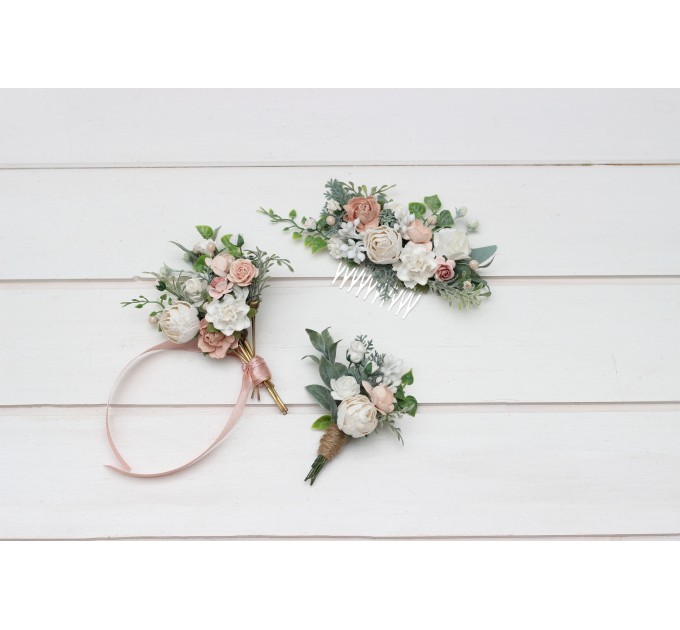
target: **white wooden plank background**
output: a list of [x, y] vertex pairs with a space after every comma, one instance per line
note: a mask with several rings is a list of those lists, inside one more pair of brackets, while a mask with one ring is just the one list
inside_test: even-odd
[[[0, 416], [0, 538], [308, 536], [428, 537], [521, 536], [677, 536], [680, 532], [679, 418], [680, 312], [679, 195], [680, 97], [678, 91], [286, 92], [0, 91]], [[230, 439], [204, 462], [180, 476], [150, 481], [122, 479], [102, 467], [112, 460], [103, 435], [103, 404], [116, 374], [129, 358], [158, 339], [138, 311], [123, 311], [117, 303], [150, 287], [136, 277], [175, 255], [167, 239], [192, 240], [191, 225], [198, 221], [225, 225], [294, 260], [298, 274], [276, 279], [262, 308], [258, 342], [292, 411], [284, 419], [266, 402], [252, 405]], [[482, 223], [475, 244], [498, 243], [501, 252], [489, 271], [495, 296], [476, 312], [461, 313], [430, 297], [404, 322], [328, 286], [335, 264], [292, 243], [253, 211], [258, 205], [316, 213], [325, 180], [334, 176], [372, 183], [398, 183], [395, 195], [405, 202], [437, 191], [448, 205], [467, 205]], [[298, 360], [307, 350], [303, 328], [326, 325], [345, 338], [365, 329], [384, 348], [403, 354], [418, 376], [413, 390], [423, 403], [417, 419], [404, 420], [405, 448], [386, 436], [351, 445], [311, 489], [302, 483], [319, 435], [308, 428], [318, 411], [301, 386], [315, 379], [312, 367]], [[235, 396], [237, 367], [188, 356], [151, 358], [118, 393], [115, 424], [116, 435], [138, 465], [172, 465], [201, 447], [217, 429]], [[220, 386], [199, 396], [206, 379]], [[545, 166], [545, 164], [608, 164], [617, 166]]]

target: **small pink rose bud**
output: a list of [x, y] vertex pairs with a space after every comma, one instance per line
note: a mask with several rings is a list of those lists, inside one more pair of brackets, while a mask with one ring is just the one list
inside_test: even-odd
[[326, 224], [330, 226], [331, 226], [335, 225], [336, 221], [336, 217], [330, 215], [326, 217]]
[[432, 215], [426, 220], [426, 224], [431, 227], [435, 226], [437, 223], [438, 218], [436, 215]]
[[159, 321], [158, 317], [154, 316], [150, 316], [148, 319], [149, 324], [154, 326], [158, 325]]
[[474, 272], [475, 271], [479, 268], [479, 262], [473, 259], [474, 260], [470, 260], [469, 264], [470, 270], [471, 268]]
[[211, 253], [215, 251], [216, 247], [216, 246], [215, 242], [211, 241], [207, 244], [207, 245], [206, 249]]

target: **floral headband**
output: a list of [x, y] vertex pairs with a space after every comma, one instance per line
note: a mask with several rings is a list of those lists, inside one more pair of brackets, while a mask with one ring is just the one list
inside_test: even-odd
[[[258, 249], [245, 249], [243, 236], [225, 235], [217, 242], [219, 229], [201, 225], [195, 227], [202, 238], [191, 250], [173, 241], [184, 253], [184, 260], [192, 265], [192, 269], [173, 269], [165, 265], [156, 273], [149, 274], [157, 279], [156, 288], [160, 294], [154, 300], [141, 295], [121, 304], [139, 309], [151, 307], [148, 320], [167, 340], [146, 350], [132, 360], [121, 372], [109, 397], [106, 413], [106, 432], [111, 447], [121, 467], [109, 466], [113, 470], [134, 477], [156, 477], [171, 474], [187, 468], [204, 457], [220, 444], [239, 419], [248, 398], [263, 386], [274, 400], [282, 414], [287, 414], [287, 408], [279, 396], [271, 380], [271, 373], [263, 358], [255, 353], [255, 318], [261, 303], [263, 293], [268, 284], [269, 272], [274, 265], [282, 266], [293, 272], [289, 261]], [[185, 464], [175, 469], [154, 473], [134, 473], [114, 443], [110, 425], [109, 412], [113, 391], [129, 367], [140, 358], [150, 353], [162, 350], [178, 350], [202, 353], [212, 359], [237, 358], [242, 362], [243, 376], [241, 391], [237, 402], [222, 431], [207, 449]], [[248, 330], [252, 330], [252, 343], [248, 338]]]
[[406, 209], [386, 196], [393, 186], [367, 187], [331, 180], [325, 186], [326, 202], [318, 219], [303, 217], [298, 221], [295, 209], [285, 218], [270, 210], [260, 209], [272, 222], [286, 224], [283, 231], [292, 231], [293, 239], [300, 240], [314, 253], [326, 249], [332, 257], [340, 261], [333, 282], [340, 280], [340, 289], [348, 284], [348, 292], [356, 291], [356, 297], [380, 299], [382, 304], [389, 303], [388, 311], [396, 306], [395, 313], [406, 317], [424, 293], [432, 292], [442, 297], [451, 305], [455, 303], [461, 308], [476, 306], [491, 293], [485, 280], [477, 272], [490, 265], [496, 253], [496, 245], [473, 249], [469, 242], [469, 235], [478, 229], [478, 221], [467, 218], [467, 208], [461, 207], [452, 212], [443, 208], [438, 195], [425, 197], [422, 202], [411, 202]]
[[320, 377], [324, 384], [307, 385], [306, 389], [327, 412], [313, 423], [312, 428], [325, 431], [319, 443], [318, 454], [305, 480], [313, 484], [320, 472], [329, 461], [336, 457], [350, 438], [367, 437], [379, 428], [388, 428], [403, 443], [401, 429], [394, 423], [404, 415], [415, 416], [418, 404], [416, 398], [406, 394], [405, 388], [414, 382], [412, 371], [403, 370], [403, 361], [375, 350], [373, 342], [364, 335], [357, 336], [346, 351], [346, 363], [336, 362], [336, 353], [339, 342], [333, 340], [327, 328], [320, 333], [306, 329], [311, 342], [320, 355], [306, 355], [318, 365]]

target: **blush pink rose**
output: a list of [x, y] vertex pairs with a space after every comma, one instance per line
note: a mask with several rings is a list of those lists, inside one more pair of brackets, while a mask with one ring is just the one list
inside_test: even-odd
[[248, 259], [238, 259], [231, 264], [227, 278], [234, 283], [242, 287], [249, 286], [252, 282], [259, 274], [258, 268]]
[[226, 277], [229, 269], [235, 258], [230, 254], [219, 254], [213, 258], [206, 258], [205, 263], [217, 276]]
[[447, 260], [441, 256], [435, 257], [435, 262], [437, 265], [434, 274], [435, 279], [439, 281], [448, 281], [454, 278], [454, 273], [455, 261]]
[[406, 239], [418, 244], [425, 244], [430, 242], [432, 238], [432, 232], [421, 220], [417, 219], [412, 221], [408, 228], [407, 228], [405, 237]]
[[371, 399], [371, 403], [375, 406], [377, 410], [385, 414], [391, 413], [394, 409], [394, 394], [389, 388], [382, 384], [372, 387], [367, 381], [363, 381], [362, 384], [364, 388], [368, 393]]
[[238, 341], [232, 336], [227, 336], [220, 332], [208, 332], [208, 321], [204, 319], [200, 321], [198, 341], [198, 346], [201, 351], [208, 354], [211, 358], [220, 359], [225, 358], [229, 350], [234, 348], [238, 345]]
[[232, 282], [227, 278], [221, 277], [217, 277], [213, 278], [208, 288], [208, 293], [212, 298], [217, 299], [230, 292], [233, 286], [233, 282]]
[[344, 220], [352, 222], [359, 218], [359, 224], [357, 227], [357, 232], [362, 232], [367, 229], [378, 227], [381, 209], [379, 204], [373, 196], [367, 197], [353, 197], [344, 207], [345, 213]]

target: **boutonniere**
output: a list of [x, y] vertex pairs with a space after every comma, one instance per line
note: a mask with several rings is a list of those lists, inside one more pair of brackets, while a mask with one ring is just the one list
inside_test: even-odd
[[369, 188], [331, 179], [326, 185], [326, 201], [318, 218], [301, 216], [293, 209], [286, 218], [271, 210], [259, 209], [274, 223], [282, 223], [295, 240], [300, 240], [314, 253], [325, 250], [339, 262], [333, 282], [364, 299], [372, 296], [374, 301], [378, 298], [397, 314], [407, 315], [425, 293], [434, 293], [460, 308], [476, 306], [491, 294], [488, 284], [478, 272], [491, 264], [497, 250], [496, 245], [472, 248], [469, 237], [477, 231], [479, 223], [468, 216], [467, 208], [445, 209], [437, 195], [427, 196], [404, 207], [389, 197], [388, 193], [394, 186], [384, 186]]
[[374, 347], [372, 340], [363, 335], [357, 336], [346, 351], [344, 362], [339, 362], [336, 357], [339, 341], [334, 341], [327, 328], [320, 333], [310, 329], [306, 331], [313, 346], [320, 354], [306, 356], [317, 364], [323, 384], [306, 385], [306, 389], [326, 412], [313, 423], [312, 428], [325, 431], [319, 443], [318, 454], [305, 480], [313, 484], [323, 467], [338, 454], [350, 438], [363, 438], [380, 429], [388, 429], [403, 443], [401, 430], [396, 423], [403, 415], [415, 416], [418, 404], [416, 398], [406, 393], [406, 388], [414, 382], [412, 370], [406, 371], [401, 360], [377, 351]]
[[152, 297], [141, 295], [121, 303], [124, 307], [132, 306], [138, 309], [148, 308], [148, 321], [166, 340], [144, 351], [129, 363], [119, 377], [117, 383], [133, 362], [149, 353], [162, 350], [176, 350], [199, 352], [213, 360], [221, 360], [231, 356], [240, 360], [243, 370], [241, 394], [224, 429], [212, 444], [197, 457], [181, 467], [160, 473], [134, 474], [114, 444], [110, 428], [108, 404], [106, 425], [108, 438], [121, 467], [113, 469], [128, 475], [141, 477], [160, 476], [181, 470], [196, 462], [215, 448], [237, 421], [249, 395], [254, 395], [262, 387], [269, 393], [282, 413], [287, 413], [287, 409], [276, 390], [268, 367], [264, 360], [256, 354], [255, 321], [269, 277], [269, 272], [274, 265], [293, 270], [288, 260], [255, 248], [246, 248], [243, 236], [227, 234], [219, 238], [219, 229], [200, 224], [196, 229], [201, 238], [191, 249], [172, 241], [183, 253], [184, 267], [172, 268], [164, 264], [158, 272], [146, 272], [157, 280], [155, 286], [157, 294]]

